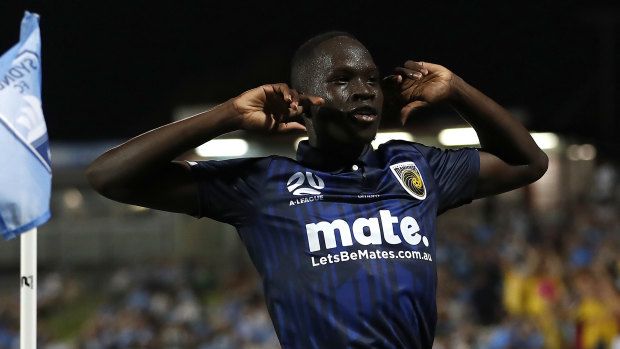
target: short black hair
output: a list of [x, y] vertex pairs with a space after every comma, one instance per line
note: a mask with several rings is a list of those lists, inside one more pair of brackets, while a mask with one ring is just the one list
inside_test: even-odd
[[314, 36], [305, 42], [298, 48], [293, 56], [291, 63], [291, 87], [298, 90], [304, 85], [303, 80], [309, 61], [314, 58], [315, 50], [320, 44], [330, 39], [343, 36], [356, 40], [359, 40], [353, 35], [344, 31], [329, 31]]

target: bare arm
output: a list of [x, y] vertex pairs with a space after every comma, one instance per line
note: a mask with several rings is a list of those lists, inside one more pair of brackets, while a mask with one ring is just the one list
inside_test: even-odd
[[504, 108], [444, 67], [432, 63], [408, 61], [402, 67], [396, 68], [397, 75], [391, 76], [392, 83], [397, 86], [401, 97], [407, 104], [401, 109], [401, 120], [403, 124], [414, 109], [430, 104], [444, 102], [449, 103], [477, 132], [482, 148], [480, 152], [480, 169], [475, 197], [479, 198], [511, 190], [535, 181], [547, 171], [548, 157], [536, 144], [527, 130]]
[[540, 149], [524, 126], [515, 119], [508, 111], [488, 97], [458, 77], [454, 79], [454, 93], [449, 102], [454, 108], [476, 131], [482, 147], [480, 153], [480, 169], [475, 196], [478, 198], [508, 191], [536, 181], [546, 172], [548, 164], [547, 155]]
[[271, 131], [304, 130], [304, 126], [292, 121], [304, 110], [300, 103], [307, 105], [322, 103], [322, 99], [316, 97], [300, 96], [285, 84], [272, 84], [256, 88], [226, 102], [211, 110], [180, 121], [163, 126], [140, 135], [108, 151], [94, 161], [87, 170], [87, 177], [93, 188], [106, 197], [121, 202], [168, 211], [195, 214], [198, 209], [198, 194], [197, 187], [191, 179], [189, 165], [184, 162], [173, 161], [176, 157], [222, 134], [239, 129]]

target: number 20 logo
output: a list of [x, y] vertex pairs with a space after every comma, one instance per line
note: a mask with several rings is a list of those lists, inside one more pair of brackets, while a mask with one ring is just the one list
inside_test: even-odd
[[[290, 177], [287, 182], [287, 187], [288, 191], [293, 193], [293, 195], [317, 195], [322, 193], [318, 190], [325, 188], [324, 182], [321, 178], [314, 174], [306, 170], [305, 177], [302, 172], [297, 172]], [[305, 187], [301, 187], [304, 183], [306, 179], [311, 188]]]

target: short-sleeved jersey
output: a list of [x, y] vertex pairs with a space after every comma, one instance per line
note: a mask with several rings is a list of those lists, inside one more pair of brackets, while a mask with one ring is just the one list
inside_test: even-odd
[[391, 141], [374, 150], [369, 146], [354, 164], [334, 170], [340, 160], [311, 147], [305, 142], [300, 143], [296, 160], [277, 156], [191, 163], [193, 175], [200, 188], [200, 215], [235, 225], [262, 279], [268, 309], [282, 348], [431, 348], [436, 324], [436, 280], [435, 247], [436, 216], [444, 210], [471, 202], [479, 169], [479, 157], [476, 149], [444, 150], [411, 142]]

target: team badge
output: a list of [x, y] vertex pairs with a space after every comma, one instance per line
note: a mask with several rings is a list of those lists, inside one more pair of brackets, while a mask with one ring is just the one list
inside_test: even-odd
[[422, 200], [426, 199], [426, 188], [420, 172], [418, 168], [414, 162], [403, 162], [397, 164], [391, 165], [390, 168], [392, 172], [403, 188], [412, 196], [417, 199]]

